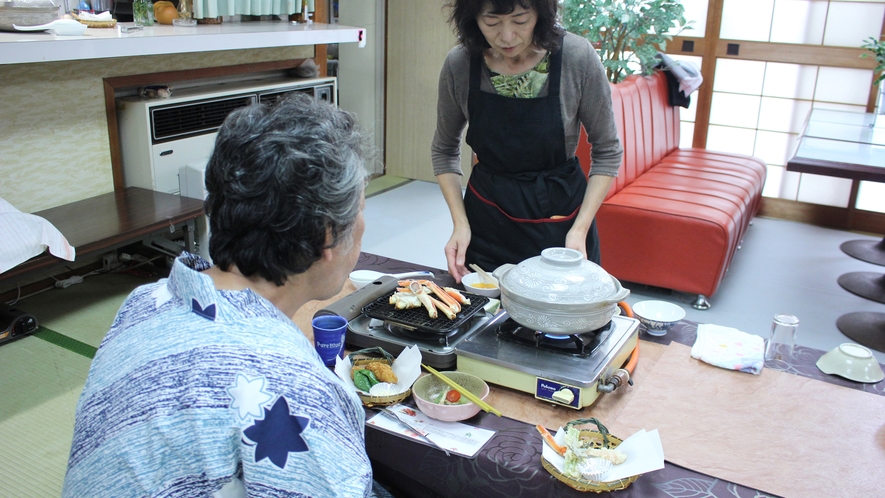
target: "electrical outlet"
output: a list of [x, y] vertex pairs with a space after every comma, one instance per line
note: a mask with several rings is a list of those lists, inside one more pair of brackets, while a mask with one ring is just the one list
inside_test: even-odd
[[118, 256], [116, 252], [106, 253], [102, 258], [102, 265], [103, 271], [109, 271], [115, 267], [119, 264], [119, 260]]

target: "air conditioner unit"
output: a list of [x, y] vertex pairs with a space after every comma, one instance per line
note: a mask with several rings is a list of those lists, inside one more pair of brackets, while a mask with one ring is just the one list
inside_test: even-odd
[[[117, 100], [117, 113], [124, 182], [125, 187], [139, 187], [178, 195], [181, 190], [179, 175], [180, 169], [189, 165], [199, 170], [204, 166], [212, 152], [217, 131], [229, 113], [236, 109], [256, 103], [272, 103], [294, 92], [305, 92], [317, 99], [337, 103], [337, 80], [333, 77], [304, 79], [286, 78], [273, 78], [243, 82], [217, 84], [174, 90], [172, 97], [160, 99], [122, 98]], [[201, 191], [187, 194], [192, 197], [204, 198]]]

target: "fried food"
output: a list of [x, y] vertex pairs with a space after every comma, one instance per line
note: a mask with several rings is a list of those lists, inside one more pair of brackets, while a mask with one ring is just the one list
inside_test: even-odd
[[371, 362], [362, 366], [371, 371], [380, 382], [385, 382], [393, 384], [397, 384], [398, 380], [390, 365], [384, 362]]

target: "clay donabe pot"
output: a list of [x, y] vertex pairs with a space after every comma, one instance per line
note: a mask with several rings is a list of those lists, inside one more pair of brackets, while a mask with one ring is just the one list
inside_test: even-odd
[[541, 255], [526, 260], [516, 265], [504, 264], [492, 273], [498, 279], [501, 292], [501, 304], [513, 320], [526, 328], [557, 334], [576, 334], [595, 330], [607, 324], [618, 311], [618, 302], [624, 300], [630, 293], [617, 279], [610, 275], [598, 265], [585, 259], [579, 251], [565, 248], [549, 248], [542, 251]]

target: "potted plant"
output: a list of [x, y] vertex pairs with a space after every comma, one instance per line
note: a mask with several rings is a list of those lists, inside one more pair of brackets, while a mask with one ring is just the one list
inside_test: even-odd
[[[873, 83], [874, 87], [885, 79], [885, 41], [869, 37], [861, 47], [866, 49], [874, 55], [877, 63], [875, 70], [877, 76]], [[864, 52], [861, 57], [865, 58], [870, 55]]]
[[690, 28], [684, 17], [684, 9], [679, 0], [562, 0], [562, 25], [566, 30], [587, 38], [598, 51], [609, 80], [616, 84], [633, 73], [651, 74], [657, 62], [655, 57], [659, 51], [663, 51], [672, 36]]

